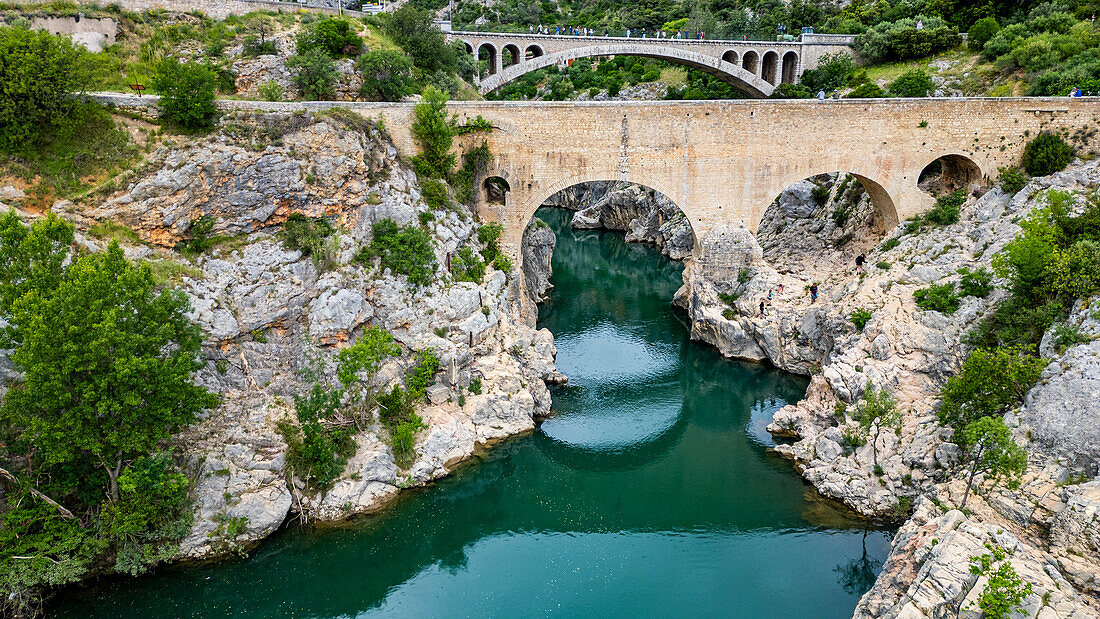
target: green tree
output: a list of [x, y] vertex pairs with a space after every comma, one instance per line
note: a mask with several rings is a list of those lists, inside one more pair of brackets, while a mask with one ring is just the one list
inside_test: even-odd
[[904, 73], [889, 85], [889, 90], [891, 94], [900, 97], [927, 97], [935, 86], [930, 76], [924, 71], [920, 69], [913, 69]]
[[457, 124], [456, 120], [448, 115], [446, 108], [447, 96], [442, 92], [433, 86], [428, 86], [423, 93], [423, 101], [415, 106], [414, 117], [411, 127], [411, 131], [421, 148], [421, 153], [414, 157], [413, 163], [417, 173], [430, 178], [445, 179], [449, 177], [456, 162], [456, 157], [451, 151]]
[[434, 23], [434, 16], [430, 11], [418, 9], [412, 3], [407, 3], [392, 13], [384, 16], [383, 30], [391, 38], [410, 56], [415, 66], [428, 73], [434, 73], [441, 70], [454, 70], [456, 66], [456, 47], [447, 44], [445, 36]]
[[326, 18], [313, 23], [299, 33], [296, 38], [296, 50], [299, 56], [313, 50], [319, 50], [334, 58], [342, 56], [353, 56], [358, 55], [363, 45], [362, 40], [355, 32], [351, 24], [348, 20], [340, 18]]
[[10, 387], [0, 407], [0, 419], [6, 427], [20, 429], [15, 445], [38, 460], [48, 466], [82, 460], [102, 469], [108, 477], [107, 495], [112, 502], [120, 499], [118, 479], [126, 463], [152, 452], [183, 425], [192, 422], [199, 411], [217, 405], [218, 398], [192, 382], [191, 375], [199, 366], [195, 357], [201, 342], [199, 329], [185, 317], [191, 309], [184, 293], [173, 290], [157, 292], [148, 266], [134, 266], [126, 260], [116, 242], [106, 252], [76, 257], [55, 288], [48, 291], [32, 289], [13, 302], [9, 318], [19, 345], [10, 357], [23, 374], [22, 382]]
[[847, 94], [846, 98], [883, 98], [887, 96], [887, 93], [880, 87], [876, 84], [868, 82], [857, 87]]
[[995, 417], [983, 417], [968, 424], [964, 432], [971, 460], [971, 469], [963, 499], [960, 505], [960, 510], [964, 508], [975, 477], [979, 471], [991, 475], [995, 483], [1000, 481], [1003, 477], [1007, 477], [1009, 486], [1013, 486], [1026, 469], [1027, 461], [1026, 451], [1014, 442], [1011, 432], [1002, 419]]
[[197, 63], [180, 63], [176, 58], [168, 58], [158, 63], [151, 87], [161, 95], [160, 104], [164, 112], [171, 120], [188, 129], [200, 129], [211, 125], [216, 111], [214, 102], [217, 79], [216, 73], [208, 67]]
[[9, 318], [14, 302], [32, 289], [42, 294], [49, 294], [60, 282], [64, 272], [64, 264], [74, 239], [73, 228], [50, 212], [46, 218], [35, 221], [31, 227], [25, 226], [13, 210], [0, 217], [0, 317]]
[[399, 52], [387, 50], [376, 50], [363, 55], [357, 60], [356, 65], [363, 77], [363, 83], [359, 94], [368, 101], [399, 101], [405, 96], [412, 93], [415, 83], [412, 71], [413, 65], [408, 56]]
[[812, 91], [824, 90], [830, 92], [846, 85], [849, 79], [855, 70], [854, 62], [849, 54], [839, 52], [834, 54], [822, 56], [816, 68], [805, 71], [800, 79], [800, 83]]
[[[971, 558], [970, 572], [977, 576], [987, 576], [987, 585], [978, 598], [978, 608], [982, 611], [984, 619], [1007, 619], [1014, 616], [1016, 609], [1022, 609], [1024, 600], [1033, 593], [1033, 585], [1022, 580], [1010, 562], [1006, 560], [1007, 554], [1003, 548], [986, 542], [986, 547], [992, 552]], [[995, 570], [992, 565], [997, 562], [1002, 562]]]
[[347, 387], [359, 381], [359, 374], [365, 372], [368, 377], [373, 376], [386, 358], [400, 356], [400, 347], [395, 343], [392, 335], [380, 327], [372, 326], [361, 334], [355, 344], [340, 351], [337, 356], [337, 375], [342, 384]]
[[971, 26], [967, 35], [967, 42], [970, 49], [975, 52], [981, 51], [987, 41], [988, 41], [1000, 31], [1000, 26], [994, 17], [988, 16], [978, 20]]
[[63, 121], [72, 106], [72, 92], [78, 87], [75, 68], [83, 55], [68, 38], [16, 27], [0, 27], [0, 150], [12, 151], [32, 146], [39, 141], [47, 130]]
[[897, 407], [897, 401], [887, 388], [877, 389], [868, 381], [858, 410], [861, 435], [871, 442], [873, 457], [873, 463], [877, 467], [877, 440], [883, 428], [899, 429], [901, 422], [901, 414]]
[[1019, 349], [1004, 348], [990, 349], [977, 348], [971, 353], [956, 376], [950, 378], [941, 393], [942, 403], [939, 413], [940, 420], [944, 425], [956, 430], [956, 442], [966, 443], [965, 428], [972, 422], [985, 417], [1001, 417], [1021, 402], [1026, 393], [1038, 378], [1045, 366], [1045, 360], [1020, 354]]
[[295, 85], [306, 100], [323, 100], [331, 98], [335, 92], [334, 87], [338, 76], [335, 63], [331, 57], [321, 49], [316, 48], [291, 57], [286, 61], [286, 66], [295, 72], [294, 79]]
[[415, 287], [427, 285], [434, 279], [437, 268], [437, 264], [430, 236], [423, 228], [411, 225], [398, 227], [394, 221], [387, 218], [379, 221], [372, 226], [373, 237], [370, 245], [362, 248], [355, 259], [365, 263], [378, 256], [382, 269], [390, 269], [396, 274], [405, 275], [410, 283]]

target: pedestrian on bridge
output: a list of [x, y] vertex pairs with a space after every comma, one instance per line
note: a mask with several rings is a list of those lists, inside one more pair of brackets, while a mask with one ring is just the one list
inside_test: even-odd
[[817, 97], [818, 101], [824, 101], [825, 97], [825, 92], [823, 89], [818, 91]]

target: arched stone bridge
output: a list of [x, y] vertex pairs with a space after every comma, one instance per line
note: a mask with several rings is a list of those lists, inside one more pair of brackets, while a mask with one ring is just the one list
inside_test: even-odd
[[531, 71], [583, 57], [630, 55], [658, 58], [695, 68], [723, 79], [751, 96], [766, 97], [781, 83], [794, 83], [806, 69], [816, 68], [820, 58], [826, 54], [849, 50], [854, 37], [846, 35], [803, 35], [793, 42], [743, 41], [542, 35], [466, 32], [449, 32], [448, 38], [463, 42], [468, 53], [478, 56], [483, 52], [487, 55], [489, 76], [481, 78], [479, 88], [483, 95]]

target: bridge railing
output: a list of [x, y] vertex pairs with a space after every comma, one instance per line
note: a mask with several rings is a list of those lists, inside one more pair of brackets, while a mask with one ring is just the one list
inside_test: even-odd
[[696, 33], [682, 33], [678, 39], [675, 32], [660, 39], [652, 33], [643, 33], [649, 36], [634, 32], [628, 37], [625, 30], [594, 29], [593, 33], [589, 35], [578, 33], [556, 33], [552, 28], [549, 34], [535, 32], [503, 31], [486, 28], [474, 29], [465, 28], [446, 32], [455, 38], [464, 35], [475, 37], [490, 36], [528, 40], [533, 39], [611, 41], [636, 43], [640, 41], [649, 42], [673, 42], [679, 44], [718, 44], [743, 45], [747, 44], [776, 46], [808, 44], [851, 45], [855, 39], [855, 35], [804, 35], [788, 40], [771, 40], [743, 38], [715, 39], [701, 37]]

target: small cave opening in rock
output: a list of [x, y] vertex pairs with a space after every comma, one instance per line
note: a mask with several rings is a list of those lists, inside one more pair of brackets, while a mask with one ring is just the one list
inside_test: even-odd
[[[660, 192], [639, 184], [620, 181], [591, 181], [576, 184], [553, 194], [543, 201], [540, 208], [556, 208], [572, 211], [571, 228], [582, 230], [608, 230], [625, 232], [625, 241], [652, 244], [670, 259], [681, 261], [692, 256], [697, 242], [690, 220], [677, 204]], [[544, 300], [551, 288], [551, 259], [555, 244], [555, 235], [544, 222], [535, 215], [525, 229], [522, 245], [524, 269], [528, 294], [537, 302]]]
[[510, 190], [510, 186], [506, 180], [498, 176], [493, 176], [485, 179], [483, 185], [485, 192], [486, 201], [495, 204], [504, 204], [506, 199], [507, 194]]
[[856, 257], [870, 252], [881, 239], [886, 229], [892, 227], [891, 214], [882, 211], [892, 209], [892, 205], [876, 205], [873, 195], [882, 189], [876, 185], [869, 191], [864, 181], [850, 173], [838, 172], [814, 176], [795, 183], [786, 188], [765, 211], [756, 234], [765, 260], [782, 273], [828, 273], [845, 266], [854, 266]]
[[951, 154], [939, 157], [928, 164], [920, 173], [917, 184], [920, 189], [934, 196], [939, 196], [959, 190], [964, 190], [968, 191], [976, 187], [982, 180], [982, 174], [976, 163], [964, 156]]

